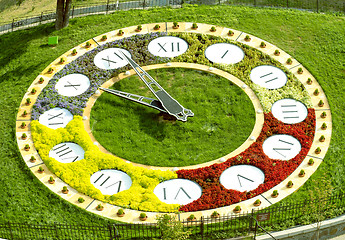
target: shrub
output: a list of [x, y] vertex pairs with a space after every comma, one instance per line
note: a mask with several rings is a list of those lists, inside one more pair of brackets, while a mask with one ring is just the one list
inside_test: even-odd
[[234, 209], [234, 211], [240, 211], [241, 209], [241, 207], [240, 206], [236, 206]]
[[214, 217], [218, 217], [219, 215], [220, 214], [216, 211], [212, 212], [211, 216]]
[[124, 214], [124, 210], [121, 208], [122, 209], [118, 209], [117, 214], [119, 215], [123, 215]]
[[309, 165], [313, 165], [314, 163], [314, 161], [311, 157], [308, 162]]
[[199, 26], [195, 23], [193, 23], [192, 26], [193, 29], [197, 29], [198, 27]]
[[321, 136], [319, 139], [320, 143], [321, 142], [325, 141], [325, 137], [326, 136], [322, 135]]
[[290, 180], [287, 184], [288, 187], [292, 187], [293, 186], [293, 182]]
[[30, 162], [35, 162], [36, 160], [37, 159], [33, 156], [30, 157]]
[[99, 212], [100, 211], [103, 210], [104, 206], [100, 204], [98, 204], [96, 208]]
[[165, 240], [172, 240], [172, 239], [176, 240], [180, 240], [189, 239], [189, 237], [191, 233], [191, 229], [186, 229], [181, 222], [177, 220], [176, 216], [171, 217], [170, 215], [165, 214], [163, 215], [157, 216], [157, 225], [162, 235], [160, 239]]
[[80, 197], [79, 196], [78, 201], [80, 203], [82, 203], [86, 200], [84, 198]]
[[142, 218], [146, 218], [147, 217], [146, 213], [140, 213], [140, 216], [138, 217]]

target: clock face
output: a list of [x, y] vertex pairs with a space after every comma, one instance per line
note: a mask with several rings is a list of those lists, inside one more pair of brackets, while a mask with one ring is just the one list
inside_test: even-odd
[[129, 52], [127, 50], [119, 48], [109, 48], [99, 52], [94, 58], [94, 63], [98, 68], [107, 70], [112, 69], [120, 68], [128, 64], [127, 63], [127, 62], [122, 55], [122, 53], [127, 55], [129, 57], [131, 56]]
[[68, 97], [77, 96], [85, 92], [90, 86], [90, 82], [88, 77], [82, 74], [69, 74], [59, 79], [55, 86], [55, 88], [58, 92], [60, 95]]
[[[102, 41], [100, 36], [95, 38], [99, 46], [85, 47], [85, 43], [76, 47], [77, 55], [72, 55], [72, 50], [63, 55], [70, 63], [57, 67], [54, 62], [34, 81], [23, 101], [17, 117], [17, 130], [18, 144], [24, 159], [35, 175], [53, 191], [62, 195], [59, 185], [49, 185], [46, 180], [51, 176], [57, 177], [76, 190], [73, 194], [62, 196], [67, 200], [90, 211], [112, 218], [117, 218], [115, 213], [118, 208], [125, 208], [132, 214], [123, 221], [138, 222], [139, 211], [145, 211], [155, 220], [154, 215], [160, 212], [184, 211], [181, 218], [188, 218], [190, 210], [199, 216], [209, 216], [215, 209], [223, 214], [232, 214], [233, 206], [240, 205], [243, 211], [251, 211], [255, 200], [260, 199], [263, 207], [269, 206], [287, 196], [300, 187], [317, 168], [325, 155], [329, 145], [331, 133], [330, 109], [323, 91], [311, 74], [293, 59], [291, 66], [286, 60], [293, 57], [267, 42], [265, 48], [259, 47], [262, 40], [252, 36], [250, 42], [245, 41], [246, 34], [233, 30], [233, 35], [228, 34], [230, 29], [218, 26], [215, 33], [209, 30], [212, 26], [201, 24], [197, 31], [191, 29], [192, 23], [180, 23], [181, 29], [174, 30], [171, 23], [161, 24], [161, 32], [153, 31], [153, 25], [142, 25], [147, 35], [134, 32], [135, 27], [128, 27], [122, 37], [117, 34], [118, 30], [108, 33], [108, 40]], [[135, 73], [128, 63], [127, 57], [142, 67], [138, 72], [148, 78], [145, 73], [151, 69], [174, 68], [194, 69], [226, 79], [244, 92], [252, 103], [255, 116], [255, 124], [251, 133], [241, 146], [220, 156], [216, 156], [198, 165], [179, 167], [166, 167], [146, 166], [136, 163], [135, 159], [122, 159], [107, 151], [92, 134], [93, 127], [90, 123], [90, 113], [97, 99], [104, 94], [98, 87], [109, 88], [116, 82], [120, 83]], [[158, 99], [144, 98], [140, 94], [117, 92], [121, 97], [144, 104], [140, 107], [144, 112], [147, 105], [160, 103], [158, 108], [164, 105], [164, 99], [173, 99], [173, 89], [164, 89], [154, 80], [149, 80], [148, 85], [153, 86], [151, 91]], [[179, 125], [186, 126], [198, 119], [197, 113]], [[99, 203], [106, 204], [106, 211], [99, 213], [94, 209]], [[306, 172], [306, 177], [295, 180], [301, 168]], [[38, 166], [47, 166], [45, 174], [37, 173]], [[293, 189], [286, 189], [286, 183], [291, 180], [295, 183]], [[272, 190], [279, 190], [279, 198], [271, 198]], [[40, 159], [37, 164], [29, 161], [32, 155]], [[60, 70], [53, 74], [46, 72], [49, 67]], [[29, 135], [29, 140], [22, 140], [21, 136], [24, 131]], [[36, 103], [27, 105], [24, 100], [29, 97]], [[38, 89], [40, 94], [32, 96], [32, 88]], [[121, 115], [111, 114], [110, 119], [121, 118]], [[310, 158], [314, 159], [314, 166], [307, 165]], [[76, 200], [80, 197], [87, 201], [82, 204]], [[147, 130], [157, 127], [139, 125]], [[115, 127], [125, 128], [125, 123]], [[327, 141], [319, 140], [322, 135]], [[129, 141], [139, 140], [128, 137]], [[213, 104], [223, 104], [218, 100]], [[187, 108], [180, 97], [179, 101]], [[192, 111], [199, 112], [196, 106]], [[206, 146], [200, 152], [208, 150]], [[30, 113], [27, 117], [24, 110]]]

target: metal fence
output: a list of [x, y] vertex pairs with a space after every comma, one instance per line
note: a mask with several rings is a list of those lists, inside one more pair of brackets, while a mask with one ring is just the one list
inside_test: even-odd
[[[259, 221], [260, 226], [267, 230], [279, 230], [294, 226], [313, 223], [345, 213], [345, 194], [338, 194], [328, 198], [304, 201], [261, 209], [259, 208], [250, 212], [238, 214], [230, 213], [226, 215], [215, 218], [209, 217], [205, 217], [192, 221], [182, 221], [184, 230], [191, 230], [192, 234], [192, 238], [201, 239], [219, 239], [231, 237], [248, 235], [254, 231], [256, 220]], [[0, 238], [10, 239], [27, 240], [45, 239], [49, 240], [76, 239], [83, 239], [87, 240], [92, 239], [96, 240], [101, 239], [122, 239], [147, 239], [160, 238], [163, 234], [156, 224], [149, 223], [129, 224], [89, 225], [53, 224], [42, 225], [38, 224], [14, 223], [7, 222], [0, 225]], [[265, 218], [260, 217], [265, 216]]]
[[[260, 7], [269, 7], [290, 8], [320, 12], [341, 12], [345, 13], [345, 1], [333, 0], [140, 0], [136, 1], [116, 2], [113, 3], [107, 2], [107, 4], [82, 7], [73, 6], [70, 12], [70, 18], [95, 14], [108, 14], [117, 11], [135, 9], [144, 9], [156, 7], [182, 7], [183, 2], [184, 3], [206, 5], [217, 5], [221, 4], [232, 5], [242, 5]], [[55, 21], [56, 16], [55, 12], [47, 13], [42, 12], [40, 16], [31, 17], [19, 19], [12, 19], [12, 21], [0, 26], [0, 34], [41, 24]]]

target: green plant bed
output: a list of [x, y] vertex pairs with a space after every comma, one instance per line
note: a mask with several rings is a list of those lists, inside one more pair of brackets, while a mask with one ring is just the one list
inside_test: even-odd
[[[233, 84], [229, 80], [213, 74], [188, 69], [176, 68], [147, 71], [151, 76], [158, 81], [165, 90], [185, 107], [193, 111], [194, 117], [190, 118], [185, 122], [172, 120], [168, 120], [157, 110], [105, 93], [96, 101], [91, 113], [91, 128], [96, 139], [109, 151], [122, 158], [142, 164], [160, 166], [182, 166], [198, 164], [219, 158], [229, 153], [237, 148], [247, 139], [253, 128], [255, 121], [255, 111], [249, 98], [242, 89]], [[123, 91], [154, 98], [153, 94], [149, 90], [137, 76], [132, 76], [115, 83], [112, 88]]]

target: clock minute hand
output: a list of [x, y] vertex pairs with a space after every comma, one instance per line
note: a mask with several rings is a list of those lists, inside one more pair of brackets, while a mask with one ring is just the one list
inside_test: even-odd
[[111, 89], [104, 88], [100, 87], [99, 89], [100, 89], [111, 94], [127, 99], [150, 107], [158, 110], [162, 112], [166, 112], [166, 110], [162, 107], [161, 102], [156, 99], [154, 99], [138, 95], [120, 91]]
[[[140, 78], [146, 85], [150, 90], [158, 99], [161, 103], [163, 107], [166, 111], [169, 114], [176, 117], [176, 119], [183, 121], [187, 121], [187, 117], [190, 116], [194, 116], [194, 113], [190, 110], [185, 108], [177, 101], [168, 94], [153, 78], [136, 63], [130, 58], [121, 52], [121, 53], [126, 59], [131, 66], [135, 71]], [[145, 77], [149, 79], [149, 81], [145, 79]], [[157, 89], [159, 90], [154, 90]]]

